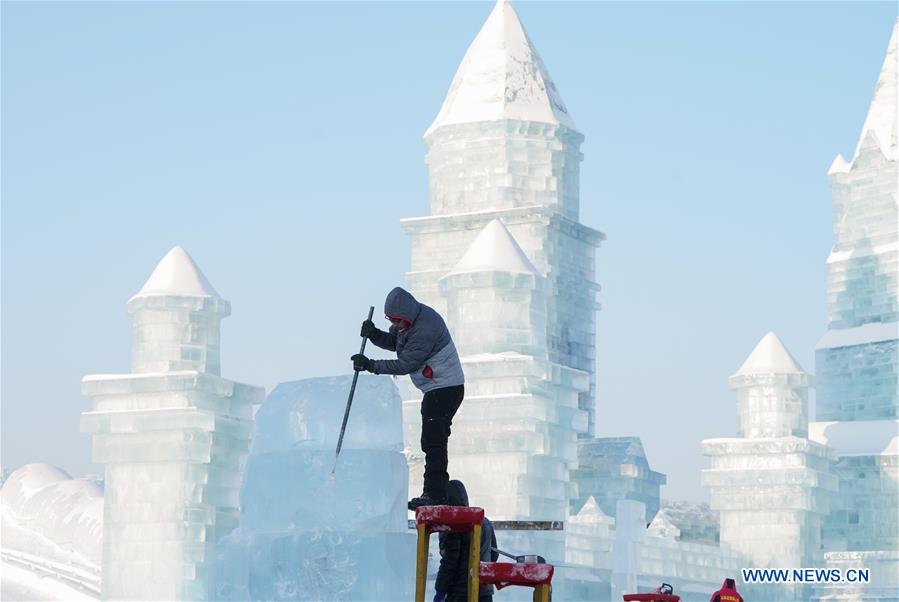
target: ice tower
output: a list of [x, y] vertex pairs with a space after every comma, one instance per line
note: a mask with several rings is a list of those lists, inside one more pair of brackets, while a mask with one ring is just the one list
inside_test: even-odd
[[[802, 370], [774, 333], [768, 333], [761, 340], [737, 372], [729, 378], [730, 387], [736, 392], [739, 418], [737, 438], [709, 439], [702, 442], [702, 452], [711, 458], [711, 468], [703, 471], [703, 484], [710, 489], [711, 507], [720, 513], [720, 544], [743, 554], [758, 567], [808, 567], [821, 565], [821, 524], [829, 509], [830, 498], [837, 486], [836, 478], [830, 473], [833, 455], [826, 447], [808, 439], [808, 391], [812, 378]], [[809, 593], [798, 588], [789, 592], [790, 598], [804, 597]]]
[[206, 600], [207, 584], [217, 541], [236, 526], [242, 463], [248, 449], [252, 423], [252, 404], [262, 401], [264, 389], [229, 381], [220, 377], [220, 321], [230, 313], [230, 304], [220, 297], [185, 250], [176, 246], [164, 257], [141, 290], [127, 302], [133, 325], [132, 373], [84, 376], [81, 392], [93, 399], [92, 410], [82, 414], [81, 429], [93, 436], [93, 461], [105, 465], [105, 493], [102, 564], [102, 595], [105, 600]]
[[[514, 520], [564, 520], [574, 488], [568, 472], [577, 462], [577, 437], [592, 432], [595, 380], [595, 251], [605, 236], [579, 223], [579, 148], [583, 139], [510, 2], [499, 0], [467, 51], [437, 116], [425, 134], [430, 187], [430, 215], [401, 220], [412, 244], [412, 266], [406, 277], [415, 296], [444, 314], [461, 354], [466, 377], [466, 398], [454, 423], [450, 446], [450, 474], [465, 481], [473, 504], [484, 506], [491, 518]], [[418, 399], [409, 399], [405, 408], [407, 440], [415, 449], [419, 435]], [[420, 490], [421, 475], [414, 462], [409, 485], [414, 496]]]
[[[897, 309], [897, 280], [899, 276], [899, 213], [897, 207], [899, 164], [897, 81], [897, 30], [899, 21], [894, 26], [871, 103], [851, 161], [838, 154], [828, 173], [832, 189], [834, 217], [834, 245], [827, 259], [827, 292], [828, 330], [815, 347], [818, 384], [816, 422], [810, 426], [810, 437], [831, 447], [839, 455], [835, 469], [841, 489], [833, 512], [825, 524], [824, 543], [829, 562], [837, 566], [868, 566], [878, 578], [885, 597], [893, 600], [899, 580], [899, 454], [896, 443], [899, 436], [899, 328]], [[874, 583], [865, 587], [865, 595], [876, 599]]]
[[[438, 115], [425, 133], [430, 189], [430, 215], [401, 221], [412, 242], [412, 266], [407, 278], [416, 297], [446, 315], [448, 300], [441, 293], [439, 282], [456, 265], [481, 231], [494, 219], [500, 219], [545, 281], [545, 337], [547, 358], [553, 365], [588, 374], [588, 387], [578, 393], [578, 407], [588, 413], [584, 433], [593, 431], [595, 379], [595, 291], [595, 251], [605, 236], [579, 223], [579, 166], [583, 157], [579, 149], [582, 139], [547, 70], [509, 1], [499, 0], [465, 54]], [[460, 324], [449, 321], [454, 334]]]

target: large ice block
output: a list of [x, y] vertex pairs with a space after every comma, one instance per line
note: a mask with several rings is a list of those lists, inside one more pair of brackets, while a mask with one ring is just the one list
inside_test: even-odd
[[222, 540], [211, 594], [219, 600], [409, 600], [414, 584], [414, 534], [407, 529], [408, 465], [403, 451], [402, 400], [389, 377], [360, 374], [342, 448], [333, 476], [337, 440], [352, 379], [348, 376], [309, 379], [281, 384], [271, 393], [257, 413], [253, 447], [247, 462], [241, 494], [241, 514], [239, 528]]

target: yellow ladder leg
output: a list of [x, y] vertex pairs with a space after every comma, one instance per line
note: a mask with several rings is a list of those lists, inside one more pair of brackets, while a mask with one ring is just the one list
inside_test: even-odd
[[427, 533], [425, 525], [418, 523], [417, 528], [418, 535], [417, 542], [416, 575], [416, 579], [415, 602], [424, 602], [427, 576], [429, 534]]
[[550, 584], [539, 584], [534, 588], [533, 601], [536, 602], [549, 602], [549, 598]]
[[482, 526], [479, 523], [473, 526], [471, 537], [469, 556], [469, 567], [468, 592], [468, 602], [477, 602], [479, 593], [479, 573], [480, 559], [481, 537]]

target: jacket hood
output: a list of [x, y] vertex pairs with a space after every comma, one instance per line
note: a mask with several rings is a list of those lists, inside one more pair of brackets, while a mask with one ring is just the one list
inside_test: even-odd
[[421, 310], [421, 304], [408, 292], [399, 286], [389, 292], [385, 301], [384, 311], [386, 316], [396, 318], [401, 318], [407, 321], [413, 325]]
[[730, 578], [726, 578], [723, 583], [722, 585], [722, 589], [726, 589], [735, 590], [735, 582], [734, 580]]
[[447, 484], [447, 501], [448, 505], [457, 506], [469, 506], [469, 501], [468, 495], [464, 485], [460, 480], [450, 480]]

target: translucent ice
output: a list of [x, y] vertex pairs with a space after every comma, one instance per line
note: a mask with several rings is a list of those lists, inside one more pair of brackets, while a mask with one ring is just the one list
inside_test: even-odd
[[407, 527], [408, 468], [403, 450], [402, 403], [391, 378], [362, 374], [359, 379], [336, 472], [331, 476], [338, 435], [352, 378], [347, 376], [311, 379], [280, 384], [257, 411], [255, 436], [241, 492], [240, 527], [221, 542], [212, 597], [223, 600], [391, 600], [410, 599], [414, 582], [414, 536]]

